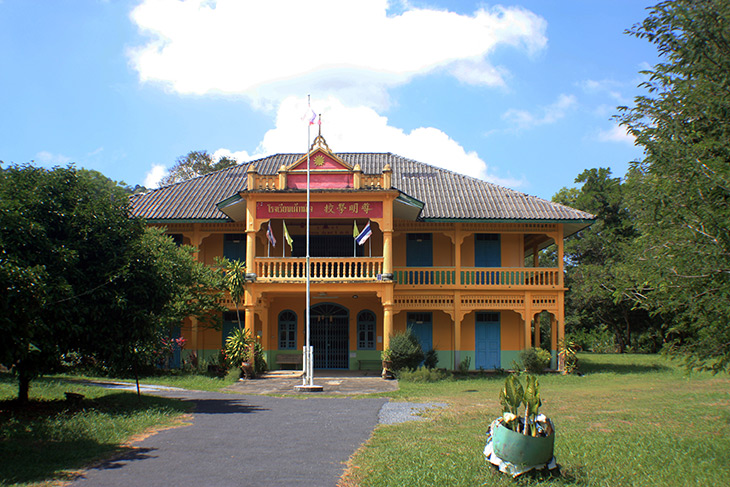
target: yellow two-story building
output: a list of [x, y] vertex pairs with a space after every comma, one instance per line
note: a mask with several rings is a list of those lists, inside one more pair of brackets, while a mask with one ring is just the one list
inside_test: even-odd
[[[245, 260], [248, 282], [244, 301], [245, 325], [262, 343], [270, 368], [285, 367], [294, 353], [300, 353], [305, 343], [306, 303], [306, 223], [309, 210], [310, 326], [315, 368], [352, 369], [379, 369], [380, 353], [394, 333], [411, 328], [425, 350], [436, 349], [440, 367], [454, 369], [468, 361], [471, 369], [509, 368], [522, 350], [540, 343], [540, 313], [549, 312], [553, 367], [557, 367], [556, 350], [564, 332], [563, 239], [593, 222], [590, 214], [389, 153], [333, 153], [320, 135], [307, 154], [277, 154], [131, 197], [133, 213], [167, 229], [180, 242], [197, 247], [199, 260], [213, 266], [216, 256]], [[235, 318], [226, 312], [222, 332], [200, 326], [193, 318], [183, 323], [182, 334], [187, 340], [186, 349], [204, 357], [218, 353]], [[538, 250], [557, 244], [557, 267], [539, 267]], [[307, 210], [307, 163], [309, 167], [310, 204]]]

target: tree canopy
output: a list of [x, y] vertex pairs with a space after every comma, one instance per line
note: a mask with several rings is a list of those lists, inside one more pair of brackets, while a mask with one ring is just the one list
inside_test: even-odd
[[582, 184], [580, 188], [564, 188], [553, 197], [553, 201], [592, 213], [597, 219], [592, 226], [567, 239], [565, 245], [566, 272], [565, 281], [569, 291], [566, 295], [565, 306], [566, 324], [575, 337], [580, 336], [581, 332], [604, 328], [612, 335], [617, 352], [623, 352], [630, 348], [655, 352], [662, 347], [664, 333], [659, 318], [651, 316], [646, 310], [637, 308], [633, 299], [617, 292], [629, 266], [633, 265], [632, 246], [639, 235], [626, 204], [626, 187], [621, 178], [613, 178], [608, 168], [585, 169], [574, 181]]
[[127, 192], [123, 188], [95, 172], [65, 168], [44, 169], [23, 164], [0, 170], [0, 332], [4, 337], [0, 344], [0, 362], [13, 369], [19, 380], [19, 399], [27, 401], [30, 381], [36, 376], [54, 370], [65, 355], [75, 351], [104, 361], [121, 363], [130, 350], [155, 341], [161, 330], [185, 316], [215, 308], [217, 299], [211, 288], [219, 287], [214, 271], [193, 261], [190, 250], [179, 248], [159, 230], [147, 229], [141, 220], [129, 217]]
[[160, 185], [168, 185], [187, 180], [202, 175], [237, 165], [236, 159], [224, 156], [216, 159], [206, 151], [192, 151], [187, 154], [178, 158], [172, 168], [170, 168], [167, 175], [160, 180]]
[[634, 283], [626, 289], [647, 309], [674, 316], [675, 350], [686, 354], [689, 366], [715, 370], [730, 370], [730, 255], [730, 89], [730, 3], [724, 0], [674, 0], [658, 3], [644, 21], [630, 30], [629, 34], [653, 43], [661, 56], [661, 62], [644, 73], [646, 94], [636, 98], [634, 107], [623, 107], [619, 120], [645, 150], [645, 158], [632, 164], [629, 176], [629, 205], [640, 234], [635, 258]]

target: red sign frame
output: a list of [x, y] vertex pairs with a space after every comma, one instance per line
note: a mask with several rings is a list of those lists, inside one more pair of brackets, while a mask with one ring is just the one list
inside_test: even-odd
[[[310, 218], [383, 218], [383, 201], [333, 201], [331, 202], [310, 202]], [[291, 219], [306, 218], [306, 202], [270, 202], [257, 202], [256, 219], [284, 218]]]

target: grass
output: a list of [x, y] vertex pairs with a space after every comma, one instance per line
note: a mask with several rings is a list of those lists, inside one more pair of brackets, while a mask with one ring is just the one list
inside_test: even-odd
[[[179, 401], [145, 395], [139, 400], [135, 393], [115, 391], [69, 383], [55, 378], [41, 378], [31, 383], [31, 404], [21, 407], [14, 399], [17, 394], [15, 378], [8, 374], [0, 374], [0, 485], [47, 485], [52, 482], [74, 479], [77, 471], [97, 460], [115, 455], [133, 451], [132, 447], [127, 446], [131, 439], [157, 428], [179, 424], [188, 407]], [[70, 402], [65, 399], [65, 392], [81, 393], [85, 398], [77, 402]]]
[[[545, 375], [540, 377], [542, 404], [541, 410], [554, 420], [557, 430], [555, 454], [563, 475], [554, 479], [521, 479], [517, 484], [608, 486], [730, 485], [730, 381], [727, 375], [688, 374], [676, 364], [654, 355], [580, 355], [582, 376]], [[393, 399], [418, 402], [447, 402], [450, 408], [427, 413], [428, 421], [378, 426], [371, 439], [353, 456], [341, 486], [424, 486], [428, 485], [471, 486], [479, 485], [514, 486], [516, 481], [492, 470], [482, 455], [486, 430], [490, 422], [502, 413], [497, 396], [505, 377], [497, 375], [426, 383], [401, 382], [399, 391], [389, 394]]]
[[[161, 375], [153, 375], [140, 377], [140, 384], [158, 385], [181, 388], [183, 389], [205, 391], [218, 391], [234, 383], [238, 380], [237, 372], [231, 373], [225, 377], [221, 378], [211, 376], [197, 373], [186, 372], [175, 370], [170, 370]], [[134, 379], [125, 378], [123, 379], [100, 376], [73, 374], [60, 374], [47, 377], [63, 382], [65, 381], [70, 384], [66, 387], [72, 388], [76, 387], [73, 383], [83, 381], [109, 381], [135, 383]]]

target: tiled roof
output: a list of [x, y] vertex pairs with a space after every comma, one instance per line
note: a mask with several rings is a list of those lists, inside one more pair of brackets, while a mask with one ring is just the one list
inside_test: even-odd
[[[593, 215], [484, 181], [389, 153], [336, 153], [338, 157], [352, 166], [359, 164], [364, 174], [380, 174], [387, 163], [393, 169], [392, 186], [409, 196], [425, 203], [420, 218], [425, 219], [533, 220], [593, 220]], [[301, 158], [304, 154], [277, 154], [212, 173], [179, 183], [131, 196], [132, 214], [152, 220], [228, 220], [227, 216], [215, 207], [218, 203], [246, 188], [246, 172], [250, 164], [255, 164], [259, 174], [276, 174], [282, 164], [288, 166]]]

